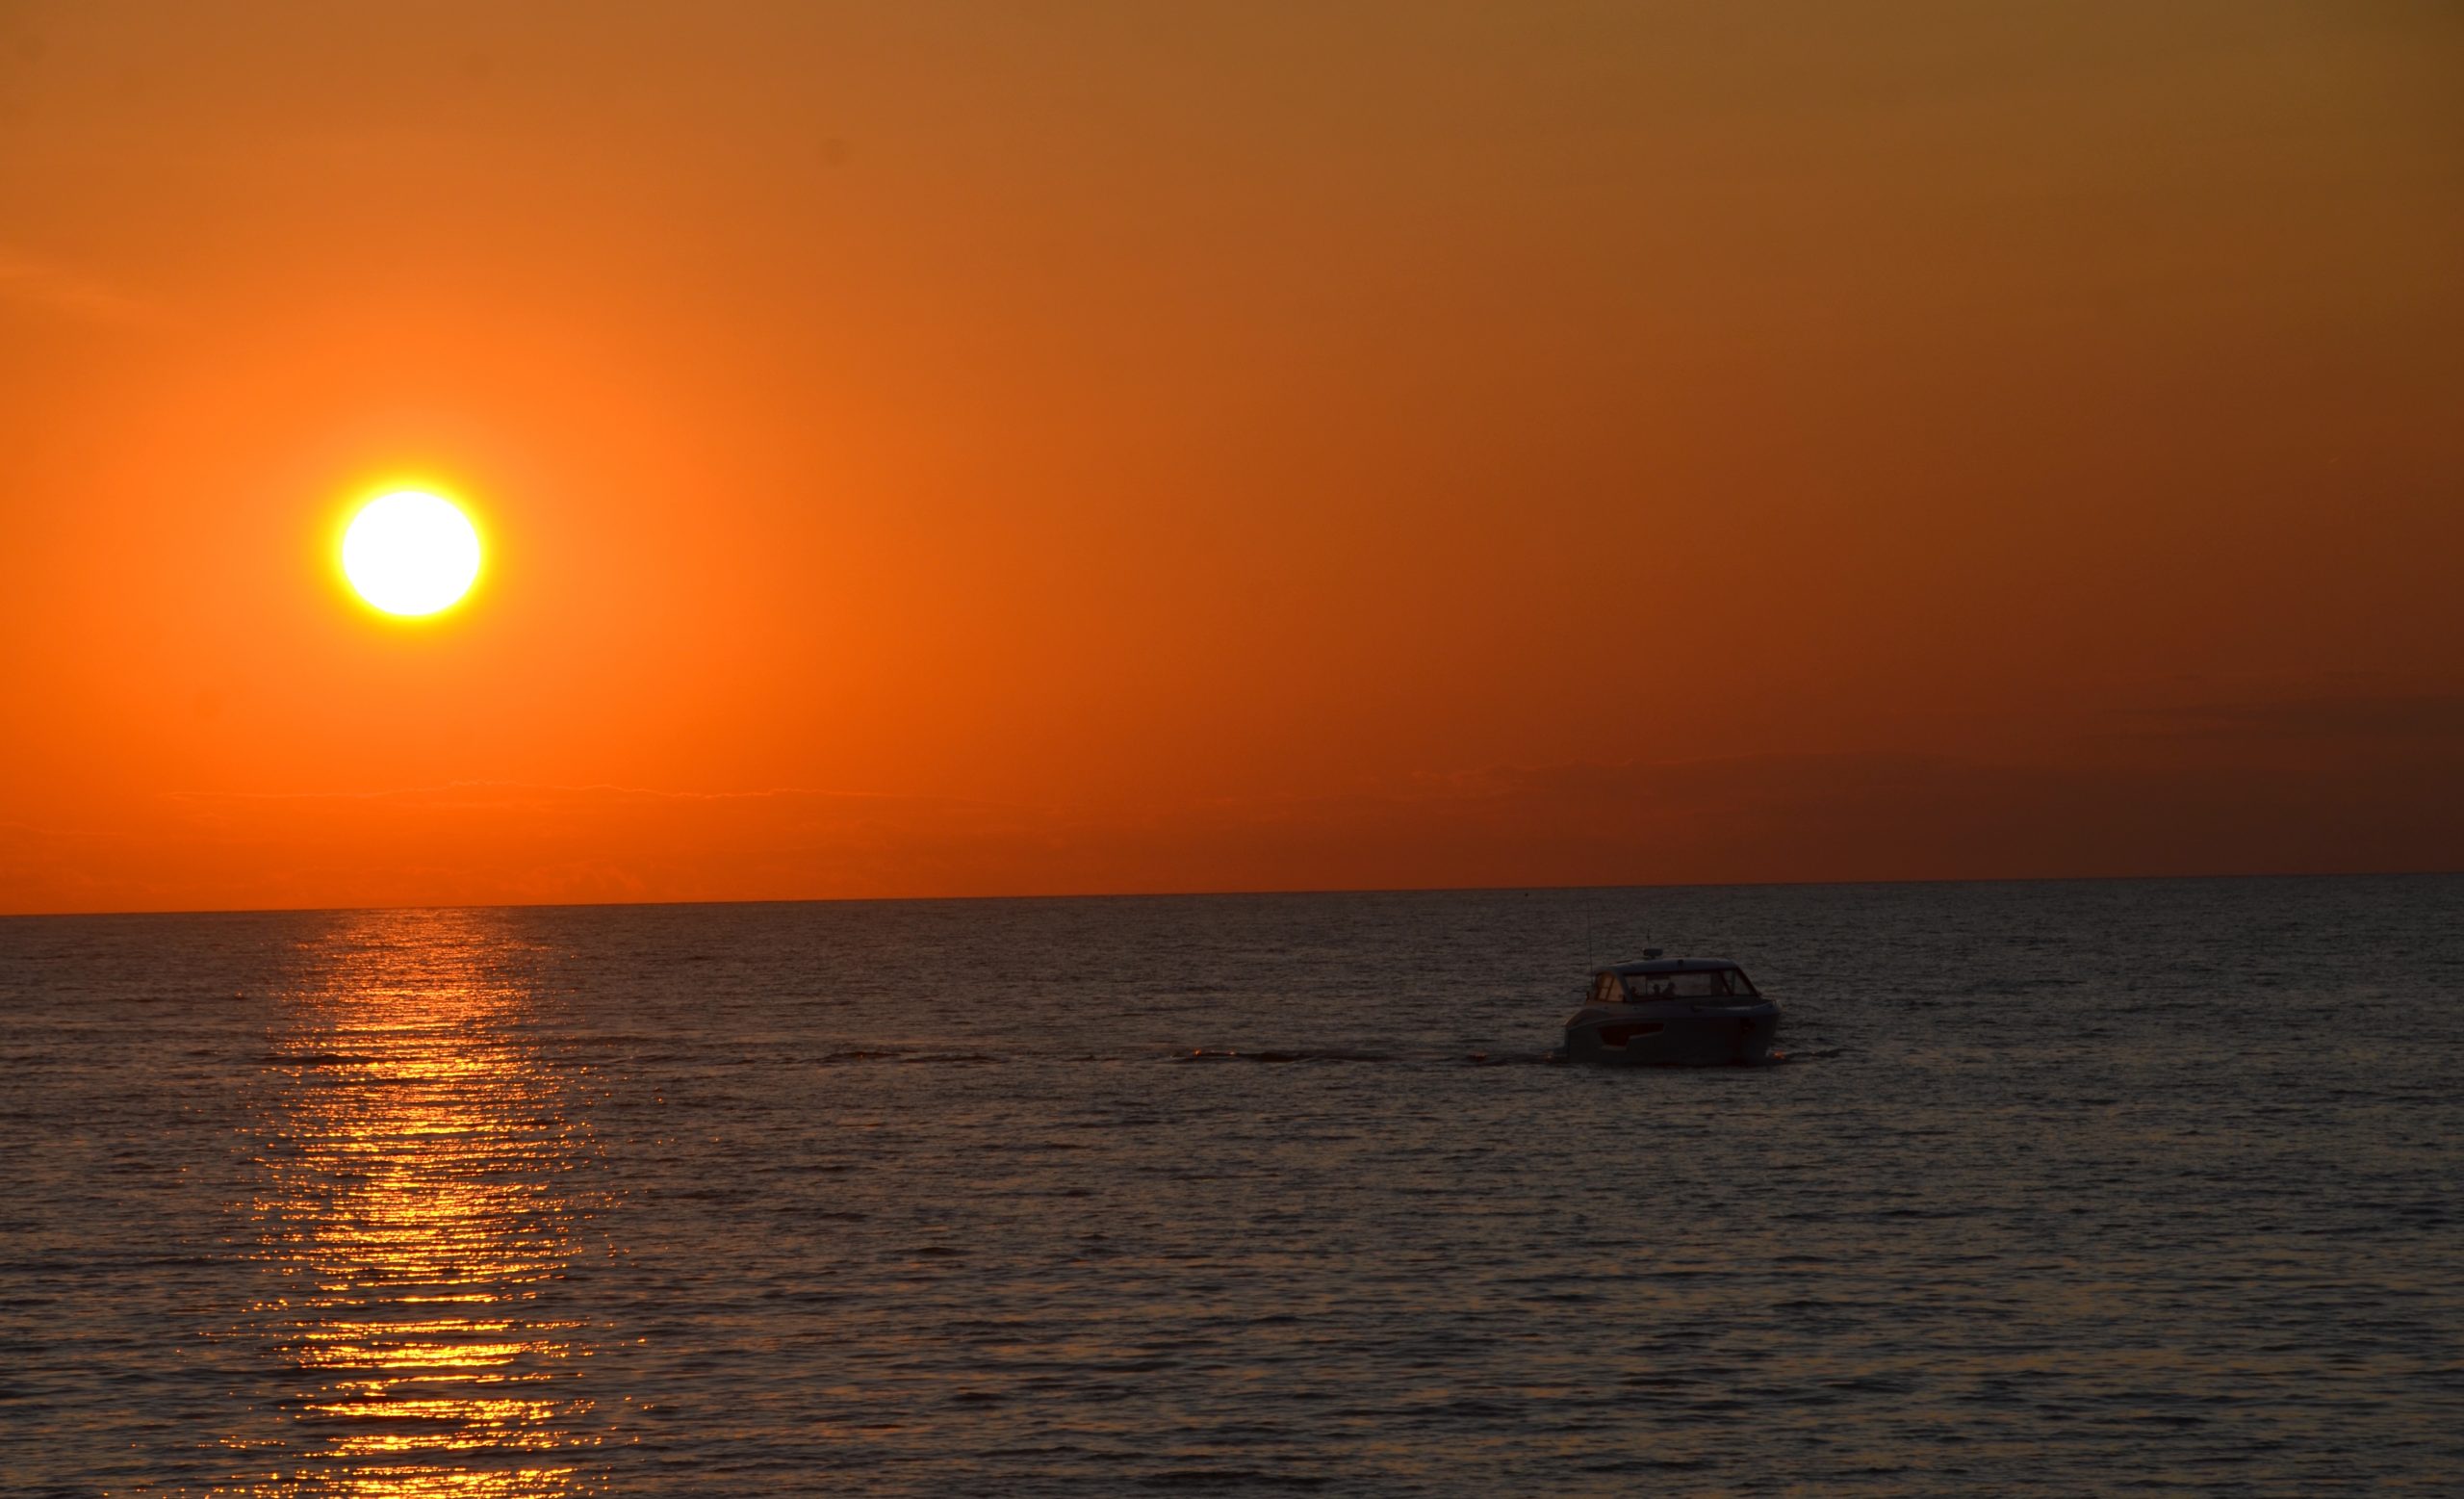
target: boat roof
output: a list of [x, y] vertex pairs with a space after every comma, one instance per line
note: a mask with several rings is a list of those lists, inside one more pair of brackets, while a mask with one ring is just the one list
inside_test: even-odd
[[1596, 969], [1595, 973], [1613, 972], [1622, 977], [1644, 975], [1737, 970], [1740, 966], [1732, 960], [1717, 958], [1660, 958], [1607, 965]]

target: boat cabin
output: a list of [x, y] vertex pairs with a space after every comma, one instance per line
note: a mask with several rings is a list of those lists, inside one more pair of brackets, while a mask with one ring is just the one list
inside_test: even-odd
[[1721, 959], [1656, 959], [1609, 966], [1596, 970], [1587, 998], [1591, 1003], [1650, 1002], [1668, 999], [1721, 1000], [1758, 997], [1758, 994], [1741, 969], [1732, 961]]

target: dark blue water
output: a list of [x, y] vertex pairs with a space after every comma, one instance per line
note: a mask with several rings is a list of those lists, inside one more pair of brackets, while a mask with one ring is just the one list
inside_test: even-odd
[[[0, 1487], [12, 1494], [721, 1495], [1214, 1492], [1397, 1494], [2455, 1491], [2464, 1472], [2463, 879], [2441, 877], [133, 917], [0, 922]], [[1544, 1066], [1591, 955], [1621, 956], [1646, 940], [1739, 960], [1784, 1007], [1784, 1066], [1683, 1073]]]

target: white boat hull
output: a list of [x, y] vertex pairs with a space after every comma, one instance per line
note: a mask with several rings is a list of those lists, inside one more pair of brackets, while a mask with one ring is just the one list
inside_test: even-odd
[[1627, 1066], [1694, 1066], [1753, 1064], [1768, 1060], [1779, 1023], [1779, 1007], [1766, 1000], [1733, 1003], [1660, 1000], [1646, 1003], [1588, 1003], [1566, 1021], [1564, 1054], [1567, 1060]]

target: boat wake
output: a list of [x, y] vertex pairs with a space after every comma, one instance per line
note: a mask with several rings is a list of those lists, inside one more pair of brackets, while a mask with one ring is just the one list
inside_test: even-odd
[[[834, 1050], [813, 1058], [810, 1065], [829, 1067], [873, 1065], [926, 1066], [984, 1066], [1064, 1062], [1115, 1063], [1160, 1061], [1174, 1064], [1332, 1065], [1337, 1064], [1489, 1068], [1566, 1065], [1569, 1060], [1563, 1049], [1402, 1054], [1344, 1048], [1265, 1048], [1194, 1047], [1160, 1053], [1144, 1049], [1112, 1054], [1073, 1052], [1067, 1054], [961, 1052], [915, 1047], [884, 1046]], [[1807, 1051], [1774, 1052], [1757, 1062], [1733, 1065], [1767, 1066], [1833, 1058], [1843, 1054], [1839, 1047]]]
[[1310, 1050], [1259, 1049], [1253, 1050], [1194, 1048], [1187, 1052], [1174, 1054], [1168, 1060], [1179, 1063], [1245, 1062], [1267, 1064], [1285, 1064], [1318, 1062], [1386, 1062], [1398, 1059], [1385, 1054], [1337, 1049]]

